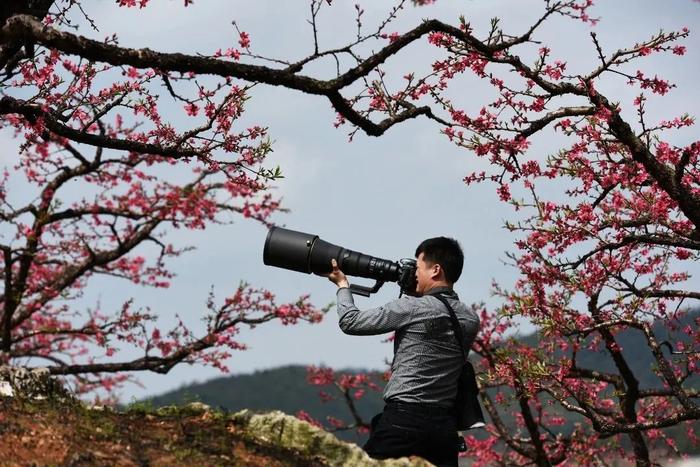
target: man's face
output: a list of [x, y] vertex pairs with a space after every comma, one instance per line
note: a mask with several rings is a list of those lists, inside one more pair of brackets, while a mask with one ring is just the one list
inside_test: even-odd
[[419, 295], [423, 294], [431, 288], [434, 278], [438, 271], [439, 265], [424, 261], [424, 253], [420, 253], [417, 259], [416, 279], [417, 285], [416, 290]]

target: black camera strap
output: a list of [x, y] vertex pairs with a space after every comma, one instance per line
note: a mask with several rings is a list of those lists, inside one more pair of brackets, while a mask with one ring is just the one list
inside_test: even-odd
[[464, 348], [464, 341], [460, 326], [454, 310], [449, 303], [445, 297], [441, 293], [431, 294], [431, 295], [438, 299], [446, 306], [448, 310], [450, 315], [450, 319], [456, 339], [461, 350], [464, 362], [468, 361], [466, 352]]
[[[454, 310], [444, 296], [439, 293], [431, 294], [440, 300], [445, 305], [449, 312], [454, 333], [463, 356], [462, 369], [459, 379], [456, 404], [456, 420], [458, 428], [461, 431], [485, 426], [485, 422], [480, 404], [478, 398], [479, 390], [474, 370], [472, 365], [467, 359], [467, 352], [464, 347], [465, 342]], [[459, 436], [459, 452], [467, 451], [464, 442], [464, 438]]]

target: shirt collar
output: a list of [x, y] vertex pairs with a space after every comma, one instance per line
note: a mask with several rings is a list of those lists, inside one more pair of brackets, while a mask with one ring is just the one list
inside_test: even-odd
[[457, 295], [455, 291], [450, 287], [446, 286], [439, 286], [441, 287], [436, 287], [431, 289], [423, 295], [428, 295], [445, 294], [451, 296], [457, 297]]

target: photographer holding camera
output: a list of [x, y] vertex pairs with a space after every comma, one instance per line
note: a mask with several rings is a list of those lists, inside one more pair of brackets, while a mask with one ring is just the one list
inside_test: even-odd
[[[453, 285], [461, 275], [464, 259], [460, 244], [455, 240], [444, 236], [424, 240], [416, 250], [417, 263], [415, 296], [405, 296], [374, 309], [360, 310], [355, 306], [347, 278], [339, 268], [335, 258], [331, 262], [333, 270], [326, 276], [338, 286], [337, 307], [340, 328], [344, 333], [354, 335], [371, 335], [395, 332], [393, 361], [391, 367], [391, 375], [383, 395], [386, 405], [383, 412], [372, 418], [370, 436], [363, 449], [372, 457], [379, 459], [418, 455], [439, 466], [457, 466], [458, 446], [456, 442], [457, 425], [454, 414], [460, 377], [467, 354], [479, 330], [479, 319], [476, 313], [461, 302], [453, 289]], [[462, 348], [458, 343], [460, 333]]]

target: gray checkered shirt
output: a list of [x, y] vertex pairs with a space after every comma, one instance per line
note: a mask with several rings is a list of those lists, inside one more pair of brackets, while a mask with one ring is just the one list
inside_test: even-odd
[[[344, 333], [354, 335], [375, 335], [395, 331], [394, 352], [390, 378], [383, 395], [384, 400], [432, 404], [448, 407], [453, 406], [457, 391], [457, 382], [463, 361], [451, 324], [448, 310], [440, 300], [430, 295], [415, 297], [406, 296], [374, 309], [359, 310], [355, 305], [349, 288], [340, 288], [337, 293], [337, 307], [340, 328]], [[462, 330], [464, 348], [467, 354], [479, 330], [479, 317], [475, 312], [462, 303], [456, 293], [450, 288], [443, 287], [430, 290], [431, 294], [439, 292], [445, 296], [455, 312]]]

